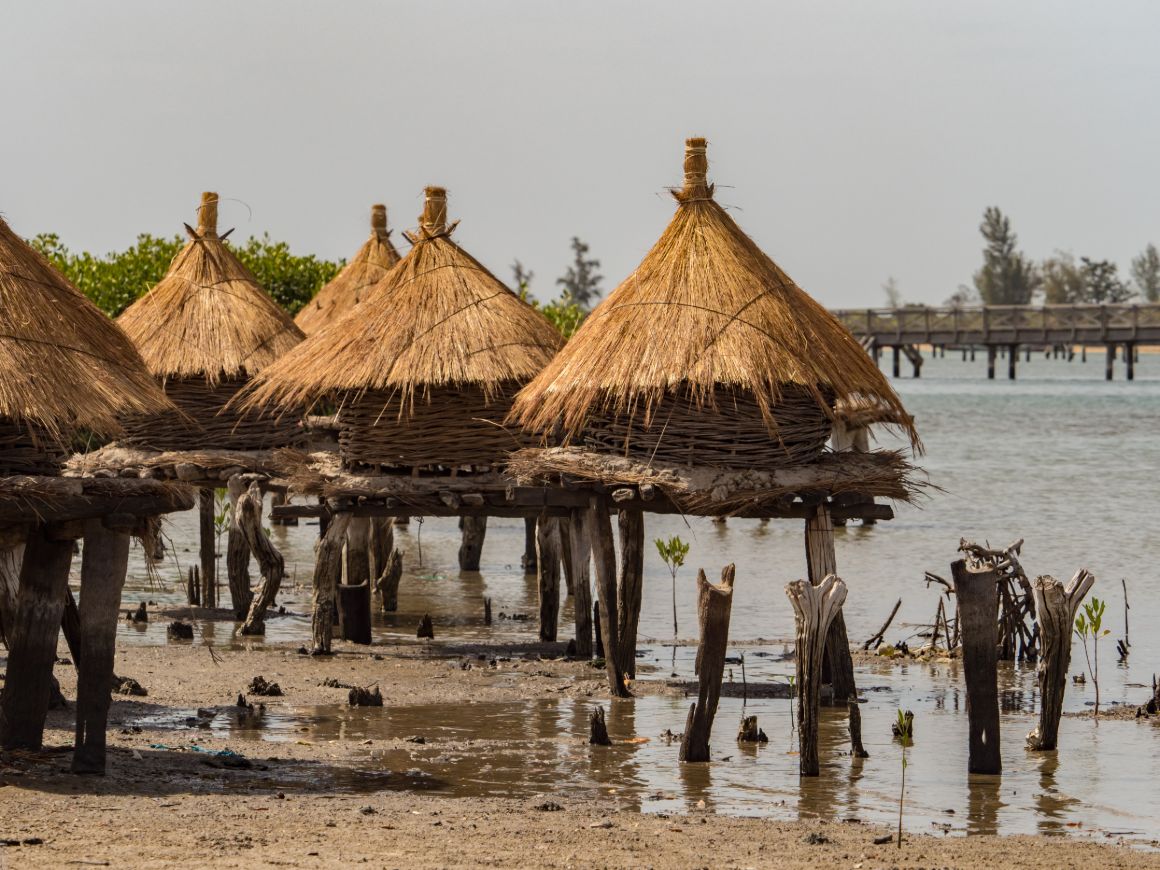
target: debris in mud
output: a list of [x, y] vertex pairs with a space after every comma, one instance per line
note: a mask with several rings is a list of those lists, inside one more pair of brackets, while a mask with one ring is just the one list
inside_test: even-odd
[[803, 842], [809, 845], [822, 845], [827, 844], [830, 842], [829, 838], [822, 834], [816, 832], [812, 832], [802, 838], [802, 842]]
[[7, 847], [14, 847], [23, 845], [28, 846], [44, 845], [44, 838], [36, 837], [29, 837], [22, 840], [15, 838], [6, 838], [0, 839], [0, 846]]
[[742, 716], [737, 737], [737, 742], [752, 743], [768, 743], [768, 738], [764, 731], [758, 727], [758, 723], [757, 716]]
[[423, 639], [434, 639], [434, 635], [433, 624], [429, 613], [423, 616], [417, 629], [416, 637]]
[[379, 707], [383, 706], [383, 697], [377, 685], [370, 687], [351, 687], [348, 696], [348, 702], [349, 706], [372, 706]]
[[590, 730], [589, 745], [611, 746], [612, 744], [607, 731], [604, 708], [599, 706], [594, 709], [590, 715]]
[[673, 733], [671, 729], [667, 729], [658, 736], [663, 740], [670, 746], [674, 741], [679, 741], [683, 735]]
[[194, 636], [194, 630], [191, 624], [178, 620], [170, 623], [167, 628], [167, 634], [170, 638], [186, 640], [192, 640]]
[[371, 806], [367, 805], [360, 808], [359, 812], [363, 815], [372, 815], [377, 814], [377, 810]]
[[559, 803], [549, 800], [535, 806], [536, 810], [544, 812], [558, 812], [564, 809]]
[[405, 738], [406, 743], [407, 742], [421, 745], [426, 743], [425, 737], [418, 735], [413, 735]]
[[267, 681], [261, 674], [252, 679], [248, 687], [248, 692], [253, 695], [272, 697], [283, 696], [283, 692], [278, 683]]
[[499, 620], [521, 621], [519, 622], [527, 621], [531, 618], [529, 614], [523, 613], [519, 613], [507, 614], [502, 611], [499, 615]]
[[139, 682], [132, 678], [128, 677], [122, 677], [114, 675], [111, 688], [113, 694], [118, 694], [132, 696], [144, 697], [148, 695], [147, 691]]
[[127, 612], [126, 616], [127, 620], [133, 623], [147, 623], [149, 620], [145, 601], [141, 601], [135, 611]]
[[892, 843], [894, 838], [892, 834], [888, 834], [874, 838], [872, 842], [875, 845], [883, 845], [887, 844]]
[[251, 712], [254, 710], [254, 705], [248, 702], [246, 698], [243, 694], [239, 694], [234, 707]]
[[351, 685], [343, 683], [332, 677], [327, 677], [319, 685], [322, 687], [327, 687], [343, 689], [353, 689]]

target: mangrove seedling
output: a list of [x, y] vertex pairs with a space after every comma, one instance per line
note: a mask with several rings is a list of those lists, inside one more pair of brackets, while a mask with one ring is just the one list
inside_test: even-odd
[[[1083, 603], [1083, 612], [1076, 617], [1075, 632], [1082, 642], [1089, 675], [1095, 688], [1095, 702], [1093, 717], [1098, 719], [1100, 696], [1098, 673], [1098, 640], [1111, 633], [1109, 629], [1102, 629], [1102, 617], [1106, 606], [1105, 602], [1093, 596], [1090, 601]], [[1089, 655], [1089, 637], [1092, 642]]]
[[906, 751], [912, 742], [913, 720], [913, 712], [897, 709], [897, 720], [893, 725], [892, 729], [896, 737], [900, 742], [902, 747], [901, 762], [901, 778], [899, 808], [899, 819], [897, 839], [898, 847], [901, 848], [903, 837], [903, 811], [905, 787], [905, 776], [907, 765], [907, 756]]
[[673, 536], [666, 541], [660, 538], [654, 540], [659, 554], [669, 570], [671, 575], [672, 585], [672, 598], [674, 633], [675, 638], [678, 634], [678, 628], [675, 583], [677, 572], [683, 565], [690, 548], [679, 536]]

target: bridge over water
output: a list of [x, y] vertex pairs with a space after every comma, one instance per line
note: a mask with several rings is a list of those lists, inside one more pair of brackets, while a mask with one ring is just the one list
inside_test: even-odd
[[984, 348], [988, 356], [988, 378], [994, 378], [996, 357], [1002, 352], [1008, 359], [1008, 377], [1015, 379], [1015, 365], [1019, 348], [1063, 349], [1070, 355], [1077, 346], [1084, 349], [1094, 344], [1106, 346], [1106, 378], [1112, 379], [1117, 348], [1123, 347], [1128, 380], [1133, 379], [1137, 345], [1160, 345], [1160, 303], [1145, 304], [943, 307], [909, 307], [894, 309], [835, 309], [834, 314], [861, 340], [877, 361], [883, 348], [892, 348], [894, 376], [899, 376], [900, 354], [906, 354], [914, 364], [917, 377], [922, 363], [917, 345], [960, 348], [973, 357], [975, 348]]

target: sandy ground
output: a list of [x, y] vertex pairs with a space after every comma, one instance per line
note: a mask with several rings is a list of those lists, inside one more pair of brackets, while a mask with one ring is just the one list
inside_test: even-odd
[[[319, 685], [328, 677], [346, 685], [380, 685], [387, 705], [529, 699], [548, 696], [606, 697], [602, 673], [583, 663], [539, 659], [556, 647], [499, 648], [416, 644], [368, 649], [336, 644], [337, 656], [320, 660], [297, 654], [295, 647], [218, 649], [215, 658], [202, 646], [131, 647], [118, 651], [117, 673], [138, 679], [148, 690], [148, 698], [116, 698], [111, 715], [109, 775], [79, 778], [68, 772], [73, 727], [71, 710], [51, 713], [44, 752], [0, 754], [0, 842], [0, 868], [101, 866], [330, 867], [365, 863], [385, 867], [925, 867], [1160, 867], [1160, 856], [1124, 847], [1069, 839], [980, 836], [961, 838], [910, 835], [902, 846], [873, 842], [890, 832], [857, 822], [788, 822], [724, 817], [704, 810], [669, 816], [622, 810], [597, 797], [554, 800], [549, 793], [525, 800], [447, 797], [409, 787], [405, 776], [362, 793], [349, 790], [361, 749], [346, 742], [249, 743], [270, 755], [241, 762], [205, 754], [150, 748], [173, 738], [173, 731], [124, 727], [144, 715], [230, 704], [258, 673], [280, 684], [288, 702], [298, 705], [345, 703], [347, 690]], [[72, 667], [56, 668], [67, 697], [75, 693]], [[200, 744], [211, 750], [227, 745], [207, 732]], [[637, 690], [666, 691], [660, 682], [643, 681]]]

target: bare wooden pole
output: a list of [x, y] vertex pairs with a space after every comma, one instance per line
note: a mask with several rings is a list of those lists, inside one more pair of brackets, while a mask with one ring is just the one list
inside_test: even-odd
[[561, 566], [561, 537], [559, 518], [543, 515], [537, 521], [536, 559], [539, 597], [539, 638], [544, 641], [555, 641], [557, 637], [557, 629], [559, 618]]
[[351, 517], [351, 513], [343, 512], [334, 515], [330, 518], [325, 536], [319, 541], [313, 578], [313, 603], [312, 626], [313, 652], [317, 654], [330, 654], [336, 590], [341, 572], [343, 547], [347, 530]]
[[237, 499], [235, 511], [235, 521], [245, 537], [248, 549], [255, 555], [261, 570], [261, 580], [255, 594], [252, 595], [250, 606], [241, 630], [242, 635], [260, 635], [265, 633], [264, 618], [266, 611], [273, 606], [284, 576], [285, 567], [284, 558], [273, 544], [262, 525], [263, 495], [258, 483], [254, 482]]
[[239, 499], [245, 491], [245, 485], [238, 474], [228, 480], [227, 489], [230, 506], [230, 521], [227, 536], [227, 575], [233, 610], [236, 618], [243, 621], [249, 611], [253, 596], [249, 571], [249, 565], [251, 552], [246, 540], [246, 535], [237, 523], [237, 507]]
[[607, 504], [601, 497], [593, 497], [591, 504], [585, 514], [586, 535], [591, 543], [595, 570], [595, 580], [599, 609], [599, 621], [605, 655], [606, 670], [611, 694], [615, 697], [632, 697], [624, 682], [624, 675], [618, 664], [616, 652], [619, 648], [616, 596], [616, 579], [617, 567], [615, 549]]
[[536, 518], [532, 517], [525, 517], [525, 540], [524, 553], [521, 559], [521, 563], [524, 570], [525, 575], [535, 574], [537, 570], [536, 561]]
[[969, 568], [966, 562], [960, 558], [951, 565], [962, 630], [963, 668], [968, 693], [969, 743], [968, 771], [972, 773], [1001, 774], [999, 715], [997, 691], [997, 661], [996, 616], [998, 604], [997, 586], [999, 577], [995, 567], [982, 566], [978, 569]]
[[1050, 576], [1040, 576], [1032, 583], [1040, 634], [1041, 652], [1037, 667], [1040, 707], [1038, 726], [1027, 736], [1028, 747], [1036, 751], [1057, 749], [1058, 729], [1065, 692], [1070, 661], [1072, 632], [1078, 607], [1096, 580], [1086, 569], [1080, 569], [1065, 588], [1061, 582]]
[[374, 578], [380, 578], [387, 566], [394, 548], [394, 540], [393, 525], [389, 517], [372, 517], [371, 521], [369, 550], [371, 555], [370, 575]]
[[681, 761], [697, 762], [710, 760], [710, 739], [712, 726], [719, 701], [727, 646], [736, 565], [730, 564], [723, 569], [720, 585], [709, 584], [703, 569], [699, 571], [697, 579], [700, 638], [695, 667], [699, 680], [698, 700], [691, 706], [681, 744], [679, 757]]
[[591, 546], [585, 532], [584, 519], [581, 512], [575, 511], [567, 520], [564, 530], [568, 540], [567, 555], [569, 572], [572, 576], [573, 598], [575, 625], [576, 655], [581, 658], [591, 658], [593, 653], [592, 605], [590, 568], [592, 559]]
[[201, 585], [199, 597], [201, 606], [207, 608], [216, 608], [216, 562], [215, 493], [213, 489], [201, 488], [198, 492], [200, 550], [200, 579]]
[[459, 518], [459, 527], [461, 531], [461, 543], [458, 553], [459, 566], [461, 571], [468, 572], [476, 572], [480, 570], [481, 558], [487, 527], [487, 516], [464, 516]]
[[785, 589], [795, 611], [797, 692], [799, 709], [799, 771], [801, 776], [817, 776], [821, 773], [818, 746], [818, 727], [822, 662], [829, 626], [844, 602], [847, 591], [844, 582], [834, 575], [828, 575], [816, 586], [804, 580], [792, 581]]
[[0, 697], [0, 749], [37, 749], [41, 747], [53, 680], [52, 674], [74, 542], [61, 527], [39, 524], [28, 533], [21, 570], [15, 620], [8, 638], [9, 649], [5, 685]]
[[347, 527], [345, 552], [346, 572], [345, 582], [336, 586], [336, 592], [342, 639], [361, 644], [371, 644], [370, 533], [370, 518], [354, 516]]
[[[837, 573], [834, 533], [829, 511], [825, 504], [818, 504], [814, 516], [805, 521], [805, 543], [809, 581], [816, 586], [827, 576]], [[846, 707], [848, 699], [857, 698], [852, 659], [843, 615], [839, 609], [831, 622], [826, 640], [826, 657], [833, 690], [833, 705]]]
[[74, 749], [71, 771], [84, 774], [104, 774], [106, 766], [106, 732], [114, 665], [115, 641], [122, 590], [127, 570], [130, 542], [129, 531], [108, 529], [97, 519], [86, 522], [82, 559], [80, 611], [81, 656], [77, 662], [78, 676]]
[[642, 511], [632, 509], [618, 511], [618, 518], [620, 549], [620, 567], [617, 590], [617, 608], [619, 649], [618, 654], [620, 671], [633, 680], [636, 676], [636, 657], [637, 635], [642, 602], [644, 549], [644, 520]]

